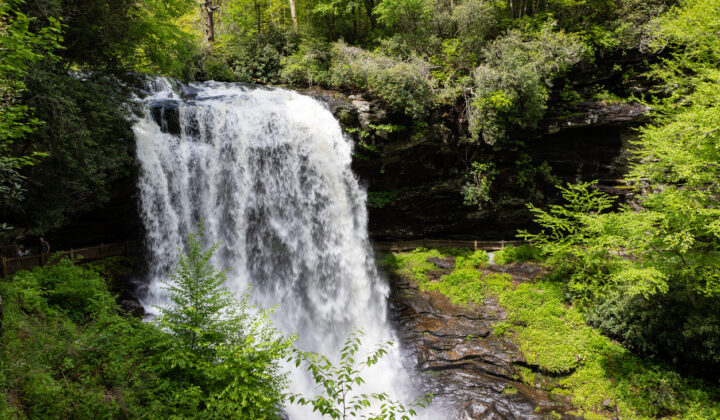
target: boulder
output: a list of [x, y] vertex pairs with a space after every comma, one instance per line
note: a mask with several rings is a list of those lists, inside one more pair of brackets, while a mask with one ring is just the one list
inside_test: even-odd
[[455, 261], [453, 257], [443, 258], [432, 257], [427, 259], [427, 262], [431, 263], [442, 269], [453, 269], [455, 265]]

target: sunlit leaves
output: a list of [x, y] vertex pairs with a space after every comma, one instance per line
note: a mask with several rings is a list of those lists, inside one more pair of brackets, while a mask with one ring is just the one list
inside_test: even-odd
[[417, 414], [413, 407], [425, 407], [430, 401], [430, 396], [418, 398], [407, 406], [398, 401], [391, 400], [386, 393], [359, 393], [354, 389], [365, 382], [361, 375], [365, 368], [375, 365], [383, 356], [387, 355], [391, 342], [384, 343], [358, 360], [358, 353], [362, 348], [361, 338], [364, 334], [361, 329], [348, 335], [340, 354], [339, 362], [334, 364], [325, 356], [310, 352], [305, 352], [295, 349], [294, 354], [288, 361], [294, 360], [297, 368], [303, 364], [323, 393], [312, 398], [297, 394], [289, 394], [288, 400], [299, 405], [312, 406], [313, 410], [333, 419], [361, 418], [372, 419], [407, 419]]

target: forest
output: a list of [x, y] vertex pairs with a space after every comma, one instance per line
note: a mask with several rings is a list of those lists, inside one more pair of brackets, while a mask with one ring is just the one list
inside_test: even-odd
[[[38, 236], [61, 237], [58, 247], [86, 246], [81, 220], [105, 212], [123, 188], [133, 190], [144, 172], [137, 160], [135, 123], [142, 118], [146, 78], [161, 76], [181, 85], [213, 81], [245, 86], [266, 86], [369, 103], [378, 120], [367, 122], [342, 110], [334, 115], [352, 144], [352, 167], [366, 188], [371, 227], [392, 208], [422, 217], [432, 211], [457, 220], [457, 213], [508, 218], [512, 238], [528, 242], [526, 246], [505, 248], [491, 259], [483, 252], [425, 249], [377, 256], [382, 273], [412, 279], [422, 291], [441, 293], [455, 304], [482, 306], [492, 295], [509, 314], [493, 331], [517, 344], [527, 359], [516, 379], [553, 395], [574, 409], [537, 414], [548, 417], [575, 415], [587, 418], [719, 418], [720, 409], [720, 0], [0, 0], [0, 243], [36, 247]], [[202, 223], [185, 239], [184, 252], [168, 275], [173, 305], [151, 323], [126, 315], [115, 300], [129, 289], [121, 284], [153, 264], [138, 257], [118, 257], [80, 265], [66, 259], [1, 279], [0, 418], [284, 418], [283, 404], [297, 401], [330, 418], [347, 418], [344, 387], [363, 382], [353, 358], [362, 333], [351, 334], [338, 360], [295, 349], [293, 336], [275, 330], [268, 308], [258, 310], [249, 294], [231, 295], [223, 269], [211, 266], [228, 253], [224, 245], [204, 243]], [[587, 103], [605, 109], [642, 109], [642, 115], [622, 128], [623, 169], [611, 181], [564, 174], [536, 152], [554, 128], [582, 116]], [[428, 400], [401, 403], [379, 392], [353, 401], [359, 414], [370, 402], [388, 399], [386, 409], [369, 418], [413, 418]], [[535, 284], [491, 276], [483, 271], [490, 264], [538, 264], [548, 270]], [[314, 398], [289, 392], [283, 359], [308, 370], [325, 396]], [[456, 267], [437, 282], [428, 278], [430, 259], [452, 258]], [[495, 223], [479, 222], [452, 237], [480, 239]], [[404, 238], [385, 233], [381, 240], [427, 237], [391, 217]], [[121, 240], [144, 240], [120, 221]], [[417, 172], [393, 172], [404, 161], [418, 163]], [[383, 346], [363, 362], [371, 366], [388, 351]], [[418, 179], [433, 165], [433, 187]], [[542, 388], [536, 374], [555, 384]], [[462, 210], [445, 208], [448, 199]], [[369, 222], [358, 216], [351, 226]]]

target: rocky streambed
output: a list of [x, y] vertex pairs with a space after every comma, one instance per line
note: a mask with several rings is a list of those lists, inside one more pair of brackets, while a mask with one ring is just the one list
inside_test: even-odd
[[[487, 299], [483, 306], [458, 306], [438, 292], [420, 290], [414, 280], [390, 273], [391, 294], [390, 301], [391, 315], [395, 321], [401, 346], [407, 353], [408, 367], [416, 370], [426, 391], [434, 394], [433, 406], [440, 406], [447, 415], [446, 419], [532, 419], [559, 418], [572, 419], [577, 417], [566, 414], [573, 407], [542, 389], [527, 385], [520, 380], [519, 367], [530, 368], [518, 346], [509, 339], [493, 334], [493, 326], [507, 317], [494, 298]], [[520, 263], [503, 266], [489, 266], [488, 271], [505, 272], [513, 277], [513, 281], [526, 281], [542, 274], [542, 268], [536, 264]], [[452, 258], [434, 263], [440, 267], [447, 267], [426, 273], [429, 278], [437, 280], [452, 271]]]

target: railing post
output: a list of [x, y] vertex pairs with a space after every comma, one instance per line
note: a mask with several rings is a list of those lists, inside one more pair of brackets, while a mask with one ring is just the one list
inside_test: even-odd
[[71, 248], [69, 252], [71, 262], [74, 262], [74, 250]]
[[504, 249], [505, 245], [505, 242], [507, 241], [502, 240], [501, 243], [501, 249]]
[[474, 242], [474, 251], [477, 251], [478, 249], [478, 242], [476, 239]]
[[3, 277], [6, 277], [8, 274], [6, 257], [2, 256], [2, 263], [3, 273]]

